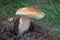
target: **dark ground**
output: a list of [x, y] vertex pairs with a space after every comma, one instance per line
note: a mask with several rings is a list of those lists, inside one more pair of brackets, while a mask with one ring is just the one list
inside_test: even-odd
[[[0, 22], [0, 40], [52, 40], [54, 35], [53, 35], [53, 32], [44, 28], [37, 23], [36, 23], [37, 22], [31, 21], [30, 28], [28, 32], [26, 32], [23, 36], [19, 38], [19, 37], [15, 34], [16, 32], [14, 33], [14, 31], [17, 31], [14, 29], [15, 26], [14, 26], [15, 25], [14, 23], [8, 21], [5, 21], [5, 22]], [[13, 30], [15, 30], [13, 31]], [[14, 22], [15, 22], [15, 21]], [[12, 23], [12, 24], [11, 23]], [[11, 24], [11, 25], [10, 25]], [[13, 24], [14, 24], [14, 25]]]

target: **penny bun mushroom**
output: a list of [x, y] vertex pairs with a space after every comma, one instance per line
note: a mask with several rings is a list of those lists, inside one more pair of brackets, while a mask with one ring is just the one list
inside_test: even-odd
[[29, 30], [30, 26], [31, 19], [29, 18], [39, 19], [43, 18], [45, 15], [45, 13], [37, 8], [38, 7], [33, 6], [29, 6], [27, 7], [21, 8], [17, 10], [16, 15], [18, 15], [22, 16], [20, 19], [19, 23], [20, 21], [20, 23], [18, 27], [18, 29], [19, 31], [17, 35], [19, 36], [23, 35], [23, 33], [28, 30]]

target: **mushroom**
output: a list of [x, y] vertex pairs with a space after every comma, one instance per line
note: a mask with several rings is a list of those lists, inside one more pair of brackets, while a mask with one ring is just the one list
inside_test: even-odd
[[37, 8], [38, 7], [33, 6], [29, 6], [27, 7], [21, 8], [17, 10], [16, 15], [21, 15], [23, 17], [21, 17], [19, 22], [21, 23], [19, 24], [18, 29], [19, 31], [17, 35], [20, 36], [22, 36], [25, 31], [29, 30], [30, 24], [31, 19], [29, 18], [39, 19], [43, 18], [45, 15], [46, 14]]

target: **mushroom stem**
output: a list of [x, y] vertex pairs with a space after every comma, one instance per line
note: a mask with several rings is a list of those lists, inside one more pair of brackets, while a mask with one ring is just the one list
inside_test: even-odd
[[29, 30], [30, 24], [30, 19], [26, 17], [21, 17], [19, 22], [20, 22], [19, 26], [18, 27], [18, 32], [19, 30], [18, 35], [19, 37], [22, 36], [25, 31]]

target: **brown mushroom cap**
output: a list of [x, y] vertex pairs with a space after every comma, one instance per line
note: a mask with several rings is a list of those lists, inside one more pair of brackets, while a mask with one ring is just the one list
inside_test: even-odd
[[44, 17], [45, 15], [45, 13], [40, 10], [36, 7], [32, 6], [28, 6], [28, 7], [21, 8], [17, 10], [16, 15], [23, 15], [30, 18], [40, 19]]

